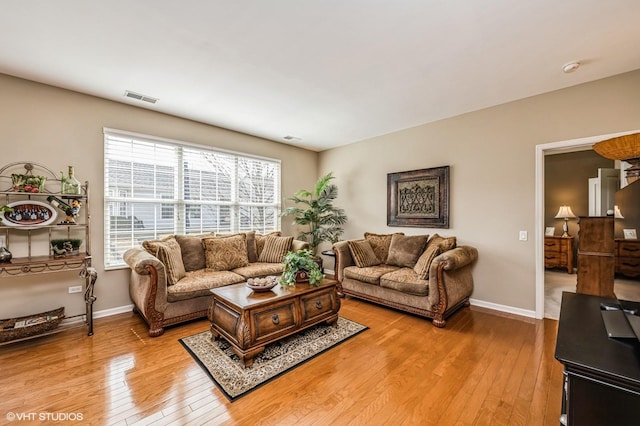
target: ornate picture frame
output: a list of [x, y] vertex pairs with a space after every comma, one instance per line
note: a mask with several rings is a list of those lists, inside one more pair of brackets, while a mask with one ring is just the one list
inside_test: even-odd
[[449, 228], [449, 166], [394, 173], [388, 173], [387, 178], [387, 226], [393, 226], [442, 228]]

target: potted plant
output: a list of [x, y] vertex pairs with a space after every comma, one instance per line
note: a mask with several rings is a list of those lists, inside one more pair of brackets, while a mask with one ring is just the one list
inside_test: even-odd
[[347, 217], [343, 209], [334, 207], [333, 203], [337, 197], [338, 193], [337, 185], [331, 183], [333, 176], [332, 171], [318, 180], [313, 191], [301, 189], [292, 197], [287, 199], [295, 203], [303, 205], [303, 207], [289, 207], [282, 212], [281, 216], [293, 216], [294, 224], [308, 226], [308, 230], [299, 234], [297, 238], [309, 243], [311, 252], [315, 254], [317, 247], [324, 241], [333, 243], [337, 242], [344, 231], [341, 225], [346, 223]]
[[280, 278], [280, 284], [283, 286], [291, 286], [298, 282], [304, 282], [308, 281], [310, 285], [319, 285], [324, 277], [317, 262], [314, 258], [313, 252], [308, 249], [303, 249], [296, 252], [289, 252], [285, 255], [284, 262], [284, 270]]

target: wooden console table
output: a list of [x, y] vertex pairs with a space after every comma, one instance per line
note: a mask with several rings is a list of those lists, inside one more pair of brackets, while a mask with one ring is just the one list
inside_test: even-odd
[[284, 287], [277, 285], [269, 292], [254, 292], [242, 283], [212, 289], [213, 298], [208, 315], [211, 325], [211, 332], [214, 339], [224, 337], [231, 345], [234, 351], [242, 361], [246, 367], [252, 365], [254, 357], [263, 351], [266, 345], [322, 322], [335, 325], [337, 321], [340, 304], [336, 289], [337, 281], [324, 279], [319, 286], [298, 283], [291, 287]]
[[[640, 414], [640, 344], [636, 339], [610, 339], [607, 335], [600, 311], [600, 303], [604, 301], [612, 302], [612, 299], [582, 294], [563, 292], [555, 352], [555, 358], [563, 364], [565, 380], [562, 405], [567, 425], [614, 425], [618, 426], [639, 424]], [[625, 308], [640, 308], [640, 303], [632, 302], [623, 302]]]

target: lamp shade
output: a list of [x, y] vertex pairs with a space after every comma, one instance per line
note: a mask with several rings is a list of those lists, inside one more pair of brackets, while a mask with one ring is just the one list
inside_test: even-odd
[[594, 151], [603, 157], [613, 160], [626, 160], [640, 157], [640, 133], [625, 135], [599, 142], [593, 145]]
[[555, 218], [559, 219], [563, 219], [576, 218], [576, 217], [569, 206], [561, 206], [558, 212], [555, 217]]

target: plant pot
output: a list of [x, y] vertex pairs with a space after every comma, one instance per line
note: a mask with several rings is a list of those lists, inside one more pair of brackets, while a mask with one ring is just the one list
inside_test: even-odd
[[309, 272], [305, 270], [300, 270], [296, 272], [295, 282], [300, 283], [309, 282]]

